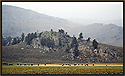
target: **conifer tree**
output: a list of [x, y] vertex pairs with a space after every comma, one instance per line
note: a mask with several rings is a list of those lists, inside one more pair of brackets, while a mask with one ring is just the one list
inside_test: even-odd
[[23, 43], [24, 39], [25, 36], [23, 32], [21, 36], [22, 37], [21, 40]]
[[82, 39], [83, 37], [81, 32], [79, 35], [79, 38], [77, 39]]
[[93, 42], [93, 46], [95, 50], [96, 49], [98, 48], [98, 43], [94, 38]]

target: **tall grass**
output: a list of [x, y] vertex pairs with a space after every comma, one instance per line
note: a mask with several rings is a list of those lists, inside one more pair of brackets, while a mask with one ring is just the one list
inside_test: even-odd
[[123, 67], [121, 66], [85, 66], [87, 67], [83, 66], [85, 67], [81, 66], [3, 66], [2, 69], [2, 74], [123, 74]]

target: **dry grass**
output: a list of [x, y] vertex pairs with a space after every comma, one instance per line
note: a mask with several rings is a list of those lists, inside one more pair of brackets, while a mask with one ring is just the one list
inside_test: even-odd
[[105, 64], [99, 64], [97, 65], [98, 64], [94, 64], [98, 66], [90, 66], [92, 65], [88, 66], [86, 66], [82, 65], [84, 66], [79, 65], [75, 66], [73, 64], [70, 66], [66, 65], [62, 66], [61, 64], [48, 64], [45, 66], [44, 64], [40, 64], [40, 66], [36, 65], [30, 66], [14, 66], [16, 65], [10, 66], [2, 66], [2, 74], [123, 74], [123, 65], [121, 64], [117, 64], [117, 67], [116, 64], [108, 64], [108, 66], [102, 66]]

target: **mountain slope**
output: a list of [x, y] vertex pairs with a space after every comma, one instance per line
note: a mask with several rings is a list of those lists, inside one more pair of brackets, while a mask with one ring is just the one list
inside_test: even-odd
[[[94, 23], [96, 24], [92, 24], [87, 26], [81, 27], [76, 28], [82, 31], [81, 32], [83, 33], [84, 38], [92, 37], [90, 38], [95, 39], [93, 38], [97, 39], [97, 41], [100, 41], [98, 42], [111, 45], [123, 47], [123, 28], [119, 26], [112, 24], [104, 25], [100, 23]], [[74, 28], [73, 30], [76, 32], [72, 32], [75, 34], [77, 34], [75, 33], [79, 31]]]
[[23, 32], [25, 33], [37, 31], [37, 30], [40, 31], [51, 30], [49, 29], [57, 30], [59, 28], [66, 28], [64, 29], [70, 28], [70, 25], [74, 25], [73, 23], [67, 20], [55, 17], [50, 16], [43, 14], [41, 14], [31, 10], [21, 8], [13, 6], [6, 5], [2, 5], [2, 34], [5, 36], [12, 35], [10, 36], [15, 36], [19, 35]]
[[83, 37], [86, 38], [91, 37], [92, 39], [95, 38], [101, 43], [103, 43], [111, 45], [123, 47], [123, 27], [120, 27], [113, 24], [104, 25], [99, 23], [97, 23], [85, 26], [81, 26], [77, 24], [75, 24], [67, 20], [55, 17], [50, 16], [43, 14], [38, 13], [34, 11], [27, 9], [25, 9], [18, 7], [7, 5], [2, 5], [2, 35], [5, 36], [11, 36], [15, 37], [16, 36], [20, 36], [22, 32], [26, 34], [25, 35], [29, 33], [29, 32], [42, 31], [50, 31], [48, 30], [52, 29], [57, 31], [59, 28], [63, 28], [66, 31], [71, 35], [75, 35], [77, 38], [80, 32], [84, 33], [83, 34]]

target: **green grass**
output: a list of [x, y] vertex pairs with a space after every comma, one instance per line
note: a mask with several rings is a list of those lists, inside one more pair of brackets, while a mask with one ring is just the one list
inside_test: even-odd
[[85, 66], [87, 67], [83, 66], [2, 66], [2, 74], [123, 74], [123, 67], [121, 66]]

